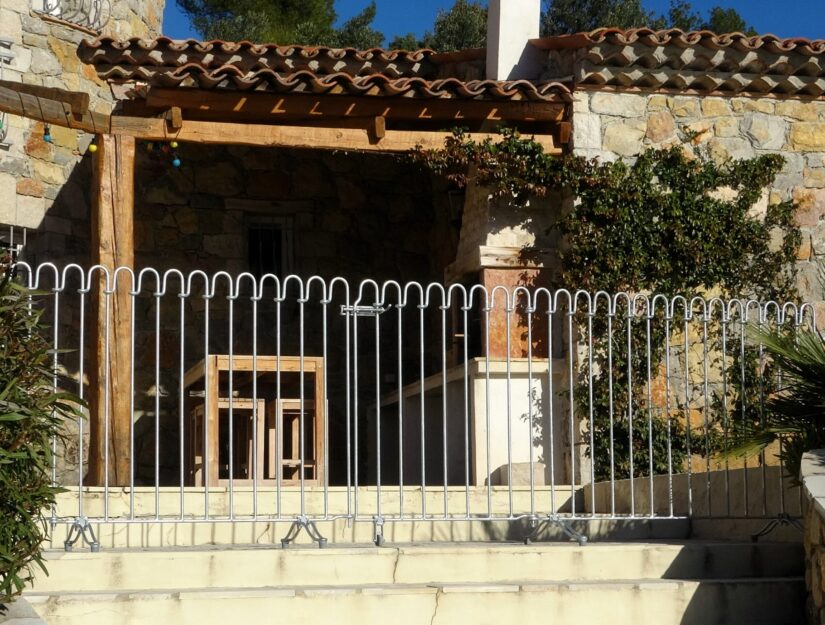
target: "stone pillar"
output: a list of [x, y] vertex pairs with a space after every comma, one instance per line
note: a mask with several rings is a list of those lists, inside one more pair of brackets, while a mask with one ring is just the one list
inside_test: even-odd
[[529, 40], [540, 36], [541, 0], [490, 0], [488, 12], [487, 57], [487, 78], [491, 80], [511, 80], [537, 78], [542, 72], [543, 56], [529, 44]]
[[[511, 294], [518, 285], [532, 289], [549, 286], [553, 272], [558, 263], [559, 237], [552, 232], [551, 227], [561, 214], [561, 199], [557, 196], [532, 199], [522, 207], [509, 199], [492, 197], [487, 189], [473, 185], [467, 188], [462, 225], [456, 261], [447, 268], [445, 278], [448, 283], [483, 284], [491, 294], [496, 286], [505, 287]], [[489, 357], [505, 359], [508, 353], [508, 318], [503, 293], [498, 291], [490, 315]], [[523, 307], [518, 306], [510, 313], [509, 328], [509, 354], [511, 358], [526, 358], [530, 352], [527, 340], [527, 315]], [[541, 315], [542, 322], [533, 324], [533, 342], [532, 357], [547, 358], [550, 350], [546, 340], [547, 332], [546, 316]], [[542, 304], [542, 313], [546, 308], [546, 304]]]

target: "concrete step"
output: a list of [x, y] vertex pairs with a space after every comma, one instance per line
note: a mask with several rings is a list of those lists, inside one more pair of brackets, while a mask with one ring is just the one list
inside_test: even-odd
[[160, 623], [203, 625], [234, 623], [285, 623], [355, 625], [453, 625], [457, 623], [496, 625], [549, 619], [557, 623], [592, 623], [678, 625], [798, 625], [802, 620], [805, 597], [804, 581], [800, 578], [766, 578], [698, 581], [638, 580], [583, 582], [551, 582], [515, 581], [505, 584], [413, 584], [247, 588], [171, 589], [159, 591], [53, 594], [39, 592], [27, 593], [27, 598], [49, 625], [156, 625]]
[[[133, 523], [93, 522], [92, 527], [103, 549], [182, 547], [224, 545], [278, 545], [288, 532], [291, 521], [232, 522], [228, 521], [196, 522], [167, 519], [162, 522]], [[532, 534], [535, 541], [569, 541], [560, 524], [544, 521], [534, 529], [528, 520], [505, 521], [456, 520], [387, 521], [383, 533], [388, 544], [463, 542], [519, 542]], [[691, 537], [691, 521], [686, 519], [624, 520], [595, 519], [570, 521], [568, 525], [592, 541], [606, 541], [685, 540]], [[332, 521], [319, 521], [316, 526], [329, 543], [349, 546], [372, 544], [375, 534], [375, 527], [372, 521], [348, 522], [345, 518]], [[69, 531], [69, 524], [59, 524], [51, 534], [48, 548], [61, 549]], [[300, 532], [296, 543], [307, 545], [313, 543], [305, 532]], [[749, 539], [749, 534], [742, 534], [738, 539]]]
[[770, 529], [766, 536], [759, 538], [763, 541], [801, 543], [803, 539], [803, 534], [799, 525], [795, 526], [787, 522], [775, 523], [769, 519], [761, 519], [722, 518], [718, 519], [692, 519], [691, 524], [691, 538], [701, 540], [746, 540], [766, 529]]
[[140, 519], [192, 517], [203, 518], [206, 514], [213, 519], [280, 516], [290, 518], [300, 514], [313, 517], [335, 517], [340, 515], [371, 517], [379, 513], [386, 516], [518, 516], [532, 512], [571, 512], [575, 493], [577, 512], [584, 512], [583, 489], [565, 485], [549, 486], [536, 485], [532, 493], [528, 485], [498, 486], [448, 486], [428, 486], [424, 489], [415, 485], [396, 486], [386, 485], [379, 490], [376, 486], [361, 486], [357, 488], [306, 486], [303, 491], [296, 485], [277, 487], [263, 485], [254, 490], [251, 486], [236, 484], [231, 493], [227, 487], [188, 487], [134, 488], [70, 487], [56, 498], [56, 514], [60, 517], [77, 517], [121, 519], [133, 517]]
[[50, 551], [46, 553], [48, 576], [39, 575], [35, 587], [36, 593], [130, 593], [149, 588], [163, 592], [212, 588], [246, 588], [412, 584], [515, 583], [524, 580], [546, 583], [627, 579], [672, 580], [785, 578], [804, 575], [804, 553], [800, 544], [754, 544], [686, 542], [682, 543], [600, 543], [580, 547], [575, 544], [453, 544], [417, 546], [344, 548], [333, 546], [326, 549], [300, 548], [285, 549], [268, 547], [198, 548], [167, 550], [105, 550], [99, 553]]

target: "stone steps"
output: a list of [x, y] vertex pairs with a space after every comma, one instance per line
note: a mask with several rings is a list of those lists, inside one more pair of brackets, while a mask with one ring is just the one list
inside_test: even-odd
[[582, 548], [575, 544], [475, 544], [413, 545], [388, 548], [333, 546], [322, 550], [314, 548], [222, 547], [167, 550], [105, 550], [99, 553], [54, 551], [46, 553], [49, 576], [39, 576], [35, 589], [38, 593], [89, 592], [135, 592], [148, 588], [163, 591], [234, 587], [345, 586], [406, 584], [515, 583], [526, 580], [554, 583], [583, 581], [588, 582], [623, 579], [686, 580], [803, 576], [804, 554], [801, 545], [685, 542], [681, 543], [595, 543]]
[[796, 625], [801, 621], [804, 603], [804, 581], [800, 578], [743, 579], [691, 581], [628, 579], [618, 581], [558, 582], [515, 581], [507, 584], [497, 583], [354, 585], [252, 588], [211, 588], [205, 589], [99, 593], [29, 594], [29, 599], [49, 625], [154, 625], [161, 623], [204, 625], [231, 623], [285, 623], [353, 625], [385, 624], [404, 625], [452, 625], [458, 623], [493, 625], [544, 620], [560, 623], [589, 623], [679, 625]]
[[26, 597], [49, 625], [124, 625], [258, 623], [448, 624], [469, 622], [494, 625], [530, 621], [543, 614], [560, 623], [611, 623], [795, 625], [800, 621], [805, 603], [804, 555], [798, 543], [734, 543], [697, 541], [636, 543], [595, 543], [582, 547], [574, 543], [454, 543], [377, 547], [279, 548], [271, 546], [220, 546], [170, 549], [106, 550], [99, 553], [47, 551], [48, 577], [41, 575]]

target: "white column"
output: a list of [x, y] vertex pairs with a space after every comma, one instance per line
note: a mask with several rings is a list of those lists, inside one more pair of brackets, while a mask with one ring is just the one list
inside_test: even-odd
[[529, 43], [530, 39], [540, 37], [541, 0], [489, 0], [487, 47], [487, 78], [493, 80], [511, 80], [537, 78], [536, 56]]

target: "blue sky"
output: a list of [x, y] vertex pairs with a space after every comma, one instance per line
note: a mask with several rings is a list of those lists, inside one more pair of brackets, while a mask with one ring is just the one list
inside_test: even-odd
[[[759, 33], [772, 33], [785, 37], [805, 37], [825, 40], [825, 0], [691, 0], [697, 10], [704, 11], [715, 4], [736, 8]], [[375, 25], [390, 39], [395, 35], [412, 31], [420, 35], [431, 26], [439, 9], [448, 8], [453, 4], [453, 0], [378, 0], [378, 14]], [[175, 0], [167, 0], [164, 33], [174, 38], [197, 37], [188, 21], [178, 8]], [[341, 20], [345, 20], [360, 11], [368, 4], [368, 0], [336, 0], [336, 9]], [[645, 6], [659, 12], [664, 12], [670, 4], [669, 0], [646, 0]]]

